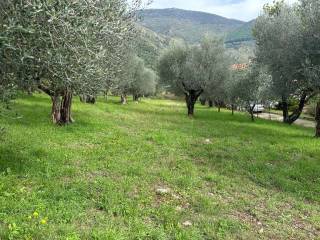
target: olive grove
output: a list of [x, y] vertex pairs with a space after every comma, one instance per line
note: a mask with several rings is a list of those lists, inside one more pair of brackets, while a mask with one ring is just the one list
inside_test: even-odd
[[[25, 86], [38, 88], [50, 96], [52, 100], [52, 119], [54, 123], [65, 124], [72, 122], [71, 111], [72, 98], [74, 94], [94, 95], [105, 89], [113, 78], [118, 72], [123, 60], [123, 52], [127, 43], [135, 35], [133, 20], [135, 11], [139, 7], [140, 1], [135, 1], [129, 6], [126, 0], [117, 0], [87, 1], [83, 0], [75, 1], [53, 1], [49, 0], [39, 1], [34, 0], [20, 1], [12, 1], [6, 0], [1, 2], [0, 14], [1, 18], [1, 52], [3, 64], [1, 64], [1, 80], [10, 81], [20, 87]], [[9, 85], [1, 83], [1, 89]]]
[[[273, 6], [266, 6], [264, 14], [258, 18], [254, 29], [254, 33], [256, 40], [256, 57], [258, 62], [266, 66], [272, 76], [272, 82], [271, 86], [272, 90], [282, 103], [283, 111], [283, 122], [291, 124], [297, 120], [301, 114], [304, 106], [312, 96], [312, 92], [309, 88], [305, 77], [302, 72], [304, 59], [302, 36], [302, 27], [301, 20], [297, 14], [297, 8], [283, 4], [285, 3], [279, 3]], [[291, 97], [295, 97], [299, 98], [299, 107], [289, 116], [288, 102]]]
[[[304, 65], [304, 73], [306, 77], [307, 81], [307, 85], [310, 90], [315, 94], [319, 94], [320, 88], [320, 40], [319, 36], [320, 28], [320, 2], [316, 0], [300, 0], [299, 14], [302, 20], [303, 47], [304, 53], [306, 59]], [[316, 115], [315, 119], [316, 121], [316, 137], [320, 137], [320, 101], [318, 101], [316, 106]]]
[[[256, 56], [257, 62], [267, 67], [268, 71], [272, 77], [271, 86], [273, 95], [278, 97], [282, 103], [283, 113], [283, 122], [291, 124], [299, 118], [305, 106], [309, 100], [318, 94], [319, 90], [319, 55], [319, 37], [318, 37], [320, 22], [320, 5], [319, 1], [313, 0], [300, 0], [297, 5], [290, 6], [279, 0], [272, 5], [266, 5], [264, 8], [264, 14], [259, 17], [254, 28], [254, 35], [256, 39]], [[298, 107], [289, 115], [288, 104], [290, 98], [298, 99]], [[316, 117], [317, 125], [316, 136], [320, 137], [320, 127], [319, 118]]]

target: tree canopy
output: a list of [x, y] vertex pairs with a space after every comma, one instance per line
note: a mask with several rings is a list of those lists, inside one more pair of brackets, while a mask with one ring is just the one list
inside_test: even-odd
[[[1, 29], [5, 34], [7, 43], [3, 54], [5, 63], [6, 75], [11, 75], [19, 86], [34, 85], [52, 97], [53, 103], [53, 122], [68, 123], [72, 121], [70, 113], [72, 94], [89, 93], [95, 93], [105, 88], [112, 77], [118, 72], [123, 60], [122, 56], [125, 45], [132, 37], [134, 33], [133, 17], [139, 1], [134, 1], [131, 8], [125, 0], [116, 0], [88, 1], [83, 0], [75, 1], [54, 1], [48, 0], [42, 1], [31, 0], [27, 1], [6, 1], [1, 4]], [[60, 96], [63, 100], [60, 106]]]
[[180, 40], [173, 40], [168, 47], [162, 54], [159, 61], [159, 74], [162, 81], [167, 84], [170, 90], [177, 94], [185, 94], [188, 111], [188, 115], [193, 115], [194, 105], [200, 95], [207, 91], [208, 94], [210, 89], [217, 88], [222, 84], [228, 73], [228, 67], [226, 68], [227, 57], [224, 45], [222, 40], [218, 38], [210, 36], [206, 36], [201, 42], [200, 46], [190, 46]]

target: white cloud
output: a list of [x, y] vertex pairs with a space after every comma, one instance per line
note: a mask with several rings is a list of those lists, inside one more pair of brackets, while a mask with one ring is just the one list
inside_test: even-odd
[[[174, 7], [183, 9], [207, 12], [217, 14], [228, 18], [232, 18], [247, 21], [251, 20], [257, 17], [261, 12], [264, 4], [272, 2], [272, 0], [154, 0], [150, 7], [153, 8], [170, 8]], [[288, 3], [292, 3], [298, 0], [287, 0]]]

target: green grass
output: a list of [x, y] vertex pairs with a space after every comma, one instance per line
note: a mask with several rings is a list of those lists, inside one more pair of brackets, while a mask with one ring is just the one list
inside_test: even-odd
[[[227, 111], [219, 113], [214, 109], [197, 106], [195, 119], [185, 117], [186, 108], [183, 102], [164, 100], [144, 100], [138, 104], [130, 103], [126, 106], [119, 105], [114, 97], [106, 103], [102, 98], [96, 105], [87, 105], [75, 101], [73, 111], [76, 122], [70, 126], [60, 127], [52, 125], [49, 120], [50, 102], [46, 96], [38, 95], [32, 97], [24, 97], [16, 101], [12, 108], [23, 118], [14, 119], [1, 117], [0, 125], [6, 129], [0, 140], [0, 239], [116, 239], [291, 239], [320, 239], [320, 141], [313, 138], [313, 129], [260, 120], [252, 124], [248, 116], [241, 114], [232, 115]], [[168, 194], [157, 194], [157, 188], [171, 189]], [[187, 220], [192, 226], [184, 226]]]

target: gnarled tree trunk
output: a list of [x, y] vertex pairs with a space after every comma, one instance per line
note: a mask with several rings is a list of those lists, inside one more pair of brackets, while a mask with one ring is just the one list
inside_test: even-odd
[[209, 107], [212, 108], [214, 104], [212, 100], [209, 100], [208, 103]]
[[283, 122], [289, 124], [293, 124], [301, 115], [304, 108], [304, 107], [308, 102], [315, 94], [315, 93], [309, 91], [310, 94], [309, 97], [307, 92], [303, 92], [301, 96], [300, 95], [299, 105], [297, 109], [291, 114], [289, 116], [288, 104], [286, 99], [284, 98], [282, 99], [283, 111]]
[[252, 107], [249, 103], [248, 109], [251, 117], [251, 121], [254, 122], [255, 121], [254, 116], [254, 109], [256, 105], [257, 104], [253, 104]]
[[[38, 88], [50, 96], [52, 101], [51, 118], [53, 123], [62, 125], [72, 123], [73, 121], [71, 114], [72, 97], [73, 95], [71, 91], [67, 89], [63, 90], [51, 90], [49, 87], [39, 84]], [[61, 98], [62, 96], [62, 100], [61, 102]]]
[[122, 94], [121, 97], [121, 104], [125, 105], [126, 103], [127, 105], [127, 96], [124, 94]]
[[81, 102], [84, 103], [86, 103], [86, 95], [82, 94], [79, 96]]
[[188, 115], [189, 117], [193, 117], [194, 113], [194, 108], [195, 104], [197, 101], [200, 95], [202, 94], [203, 90], [197, 90], [199, 91], [193, 90], [189, 90], [186, 94], [185, 92], [186, 99], [185, 97], [188, 110]]
[[200, 102], [202, 106], [205, 106], [206, 102], [206, 99], [204, 98], [200, 98]]
[[316, 130], [315, 137], [320, 138], [320, 101], [318, 101], [316, 107], [316, 114], [315, 118], [316, 122]]
[[218, 108], [218, 112], [221, 112], [221, 108], [224, 107], [225, 107], [225, 105], [224, 101], [219, 100], [215, 100], [214, 103]]
[[72, 100], [73, 95], [71, 91], [67, 90], [65, 90], [63, 95], [62, 98], [60, 114], [61, 112], [60, 122], [58, 123], [63, 124], [69, 124], [73, 122], [73, 120], [71, 116], [71, 112]]
[[91, 95], [87, 95], [86, 99], [86, 103], [95, 104], [96, 102], [96, 97]]
[[133, 101], [138, 102], [139, 100], [139, 95], [134, 94], [133, 97]]
[[289, 110], [288, 109], [288, 102], [287, 98], [283, 97], [282, 98], [282, 107], [283, 117], [283, 121], [284, 123], [288, 123]]
[[289, 116], [289, 123], [291, 124], [295, 122], [300, 117], [305, 105], [308, 101], [307, 94], [305, 93], [303, 93], [300, 99], [298, 108]]
[[91, 95], [80, 95], [80, 101], [84, 103], [86, 103], [95, 104], [96, 102], [96, 97]]
[[56, 94], [52, 96], [51, 95], [52, 105], [51, 118], [53, 123], [58, 124], [56, 123], [60, 123], [61, 113], [61, 100], [59, 95], [57, 94]]

